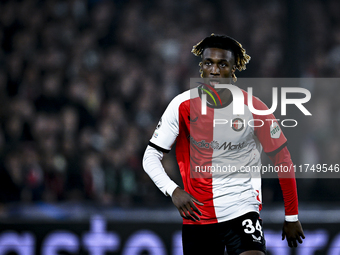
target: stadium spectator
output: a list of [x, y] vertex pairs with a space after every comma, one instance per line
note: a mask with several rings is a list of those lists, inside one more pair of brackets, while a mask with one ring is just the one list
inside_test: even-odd
[[[173, 96], [187, 89], [189, 79], [196, 76], [195, 58], [179, 53], [211, 31], [230, 34], [244, 42], [253, 58], [246, 75], [250, 77], [288, 77], [286, 56], [289, 55], [285, 46], [289, 39], [286, 24], [289, 20], [287, 2], [283, 0], [273, 1], [266, 0], [254, 3], [247, 1], [172, 1], [166, 0], [144, 3], [136, 1], [106, 0], [79, 0], [75, 1], [51, 0], [5, 0], [0, 2], [0, 157], [3, 161], [0, 172], [9, 178], [15, 162], [28, 142], [36, 154], [36, 164], [40, 166], [44, 177], [49, 176], [41, 188], [40, 199], [50, 201], [84, 200], [85, 193], [81, 167], [84, 153], [91, 151], [98, 153], [105, 177], [115, 179], [116, 185], [106, 181], [104, 196], [112, 199], [98, 199], [110, 204], [131, 206], [147, 204], [151, 206], [169, 204], [162, 196], [152, 192], [154, 188], [138, 164], [143, 154], [143, 146], [156, 125], [157, 119]], [[299, 66], [300, 76], [327, 77], [337, 77], [339, 73], [338, 49], [339, 45], [339, 5], [337, 0], [305, 2], [302, 38], [300, 44], [304, 46], [295, 56]], [[314, 145], [317, 156], [322, 159], [332, 160], [340, 151], [338, 146], [325, 146], [319, 129], [311, 129], [304, 139]], [[23, 202], [29, 201], [29, 195], [16, 195], [12, 201], [9, 194], [13, 188], [1, 184], [7, 183], [4, 178], [0, 183], [9, 199], [1, 198], [4, 203], [18, 200]], [[114, 169], [114, 175], [127, 168], [129, 173], [124, 185], [120, 185], [122, 177], [112, 177], [109, 169]], [[337, 185], [328, 185], [329, 198], [338, 198]], [[14, 182], [21, 194], [31, 194], [33, 190], [28, 186], [23, 189], [19, 181]], [[280, 190], [276, 190], [272, 197], [263, 197], [268, 202], [278, 201]], [[336, 105], [328, 105], [327, 110], [337, 116], [340, 108]], [[333, 98], [338, 94], [330, 91], [321, 93], [324, 98]], [[338, 141], [340, 133], [329, 134], [324, 136]], [[140, 192], [118, 187], [129, 186], [132, 182]], [[101, 137], [109, 138], [111, 144], [100, 145]], [[23, 171], [22, 162], [17, 162], [16, 169]], [[169, 159], [169, 165], [176, 167], [175, 159]], [[129, 203], [124, 204], [124, 199], [117, 199], [125, 196], [129, 197]], [[301, 159], [307, 145], [301, 145]], [[311, 125], [318, 124], [318, 118], [313, 118]], [[112, 131], [107, 130], [108, 125], [112, 125]], [[139, 145], [134, 149], [130, 143]], [[131, 155], [126, 157], [126, 148]], [[329, 100], [336, 104], [339, 100]], [[108, 155], [115, 155], [111, 160]]]

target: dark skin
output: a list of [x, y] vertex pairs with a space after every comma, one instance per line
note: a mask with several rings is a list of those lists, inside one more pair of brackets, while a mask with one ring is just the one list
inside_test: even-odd
[[[217, 48], [206, 48], [202, 55], [202, 75], [205, 80], [206, 78], [208, 83], [210, 79], [219, 78], [231, 78], [236, 69], [234, 56], [231, 51]], [[181, 188], [177, 187], [172, 194], [172, 200], [182, 217], [194, 221], [199, 221], [202, 214], [195, 204], [203, 206], [203, 203], [199, 201]], [[286, 239], [289, 247], [297, 247], [297, 242], [302, 243], [302, 239], [305, 238], [302, 227], [299, 221], [293, 222], [289, 222], [285, 221], [283, 225], [282, 234], [282, 240]], [[230, 91], [226, 89], [216, 89], [220, 96], [222, 103], [228, 102], [231, 95]], [[260, 251], [252, 250], [241, 253], [240, 255], [265, 255]], [[211, 98], [207, 97], [208, 103], [214, 104]]]
[[[215, 48], [208, 48], [203, 51], [202, 57], [202, 76], [208, 84], [210, 80], [214, 80], [214, 78], [218, 79], [222, 78], [230, 80], [231, 84], [232, 73], [233, 75], [236, 69], [235, 60], [232, 51]], [[223, 104], [227, 102], [230, 98], [231, 94], [228, 89], [216, 89], [220, 97]], [[213, 104], [213, 101], [211, 97], [207, 97], [207, 102]]]

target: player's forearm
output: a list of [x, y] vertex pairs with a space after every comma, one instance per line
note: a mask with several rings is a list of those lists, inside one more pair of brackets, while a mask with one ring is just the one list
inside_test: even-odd
[[163, 153], [150, 146], [147, 146], [143, 159], [143, 167], [145, 171], [149, 176], [155, 184], [165, 195], [169, 195], [171, 196], [173, 192], [178, 186], [174, 181], [172, 181], [166, 173], [162, 165], [161, 161], [163, 157]]
[[286, 221], [296, 221], [298, 213], [298, 200], [296, 183], [294, 170], [293, 165], [290, 154], [286, 146], [279, 152], [274, 156], [270, 156], [270, 159], [273, 161], [274, 165], [280, 167], [279, 169], [284, 169], [284, 167], [291, 170], [287, 172], [278, 172], [279, 181], [283, 195], [285, 209]]
[[297, 219], [298, 212], [298, 200], [297, 193], [296, 182], [295, 178], [279, 178], [279, 180], [281, 188], [283, 194], [285, 209], [286, 220], [289, 221], [296, 221]]

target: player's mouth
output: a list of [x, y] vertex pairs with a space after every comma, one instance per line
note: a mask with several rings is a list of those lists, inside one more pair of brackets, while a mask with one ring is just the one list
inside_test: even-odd
[[210, 80], [209, 82], [211, 86], [214, 86], [220, 83], [219, 81], [214, 80]]

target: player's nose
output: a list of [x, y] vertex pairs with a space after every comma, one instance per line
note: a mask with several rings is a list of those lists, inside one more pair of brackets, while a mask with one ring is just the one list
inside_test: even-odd
[[213, 76], [219, 76], [220, 75], [220, 71], [217, 65], [216, 64], [212, 65], [212, 66], [210, 74]]

